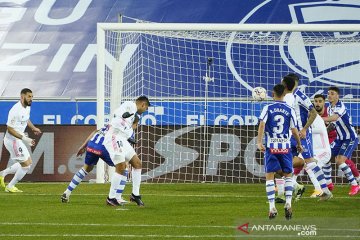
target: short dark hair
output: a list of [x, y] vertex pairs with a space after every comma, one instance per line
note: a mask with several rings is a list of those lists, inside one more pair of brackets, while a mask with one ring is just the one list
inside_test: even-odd
[[326, 99], [324, 95], [322, 94], [317, 94], [314, 96], [314, 100], [316, 98], [322, 98], [324, 101]]
[[287, 75], [283, 77], [282, 82], [284, 86], [285, 84], [285, 86], [288, 91], [292, 91], [295, 86], [295, 82], [296, 83], [294, 78], [290, 76]]
[[26, 88], [25, 88], [21, 90], [21, 94], [33, 93], [32, 92], [30, 89]]
[[288, 77], [292, 78], [296, 81], [299, 82], [300, 79], [298, 75], [294, 73], [290, 73], [285, 76]]
[[138, 103], [138, 101], [142, 102], [146, 102], [148, 106], [152, 106], [151, 105], [148, 98], [147, 97], [143, 95], [143, 96], [138, 97], [136, 100]]
[[338, 92], [336, 93], [340, 95], [340, 89], [339, 88], [335, 86], [332, 86], [328, 88], [328, 91], [332, 90], [333, 91]]
[[275, 94], [277, 97], [281, 97], [284, 93], [285, 89], [285, 86], [282, 84], [276, 84], [273, 88], [273, 90]]

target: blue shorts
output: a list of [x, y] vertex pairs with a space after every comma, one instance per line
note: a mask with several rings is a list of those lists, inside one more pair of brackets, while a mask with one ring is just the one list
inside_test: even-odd
[[105, 147], [101, 144], [98, 144], [91, 141], [89, 141], [87, 146], [85, 159], [85, 163], [88, 165], [96, 165], [100, 157], [107, 165], [111, 166], [114, 166], [114, 164], [111, 159], [109, 154]]
[[359, 139], [357, 138], [353, 139], [345, 140], [340, 140], [336, 139], [331, 145], [331, 150], [332, 156], [336, 156], [341, 155], [348, 157], [346, 158], [351, 158], [353, 151], [356, 149], [359, 142]]
[[292, 154], [289, 148], [288, 153], [280, 154], [275, 154], [271, 153], [270, 149], [268, 147], [265, 152], [265, 173], [276, 172], [280, 170], [281, 170], [285, 173], [293, 173]]
[[[301, 153], [304, 159], [306, 159], [313, 158], [314, 156], [313, 150], [312, 135], [307, 130], [306, 138], [302, 139], [301, 140], [301, 144], [303, 148], [303, 152]], [[291, 140], [291, 148], [293, 156], [298, 156], [299, 154], [296, 147], [297, 143], [294, 137], [292, 135]]]

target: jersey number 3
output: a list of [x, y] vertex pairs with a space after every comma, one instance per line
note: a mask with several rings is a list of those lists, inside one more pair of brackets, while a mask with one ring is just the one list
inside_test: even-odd
[[277, 134], [279, 134], [283, 133], [284, 125], [284, 121], [285, 123], [284, 117], [281, 115], [276, 115], [274, 118], [275, 123], [276, 121], [276, 127], [273, 127], [273, 132]]

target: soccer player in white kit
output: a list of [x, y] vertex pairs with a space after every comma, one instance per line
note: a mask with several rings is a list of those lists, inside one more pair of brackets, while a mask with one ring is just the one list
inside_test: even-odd
[[[35, 146], [35, 140], [30, 138], [26, 136], [25, 131], [26, 127], [28, 127], [37, 135], [41, 133], [40, 129], [34, 126], [30, 120], [30, 107], [32, 103], [33, 95], [32, 91], [27, 88], [21, 89], [21, 98], [10, 110], [8, 115], [7, 126], [7, 130], [4, 139], [4, 144], [6, 148], [10, 154], [10, 159], [15, 160], [16, 163], [0, 172], [0, 185], [4, 188], [6, 192], [14, 193], [23, 192], [14, 186], [23, 178], [30, 169], [32, 162], [29, 152], [25, 144], [29, 146]], [[15, 174], [13, 178], [6, 187], [5, 185], [4, 178], [9, 174]]]
[[135, 151], [128, 140], [134, 134], [133, 125], [136, 114], [141, 114], [147, 110], [150, 105], [148, 98], [146, 96], [138, 97], [135, 102], [128, 101], [123, 103], [120, 107], [116, 109], [111, 120], [109, 129], [105, 135], [104, 144], [109, 154], [111, 159], [115, 166], [115, 172], [112, 177], [109, 195], [106, 201], [110, 205], [116, 206], [120, 204], [116, 199], [116, 193], [117, 189], [121, 188], [121, 183], [126, 177], [126, 162], [129, 162], [132, 166], [132, 177], [133, 185], [132, 193], [130, 197], [130, 201], [134, 202], [139, 206], [144, 206], [139, 192], [140, 190], [141, 177], [142, 163]]
[[[331, 159], [331, 151], [326, 125], [319, 114], [315, 119], [311, 126], [312, 128], [312, 138], [313, 144], [314, 158], [316, 161], [319, 168], [323, 168]], [[314, 191], [310, 197], [314, 198], [322, 195], [323, 192], [317, 179], [312, 171], [308, 171], [308, 174], [315, 188]], [[294, 168], [294, 181], [296, 181], [296, 176], [301, 172], [302, 168]]]

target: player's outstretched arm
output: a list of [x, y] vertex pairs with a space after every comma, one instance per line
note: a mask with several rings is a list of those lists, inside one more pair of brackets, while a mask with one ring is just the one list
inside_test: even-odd
[[29, 120], [28, 119], [27, 126], [35, 133], [33, 134], [38, 135], [42, 133], [40, 129], [34, 126], [32, 122]]
[[265, 147], [262, 142], [265, 128], [265, 122], [261, 121], [260, 122], [258, 130], [257, 143], [257, 147], [260, 151], [264, 152], [265, 151]]
[[85, 153], [87, 145], [90, 140], [93, 136], [98, 130], [94, 130], [94, 131], [90, 133], [90, 134], [87, 138], [79, 148], [77, 153], [77, 157], [83, 155], [81, 154]]
[[335, 113], [335, 114], [332, 115], [327, 117], [323, 117], [323, 120], [326, 122], [333, 122], [337, 121], [340, 116], [339, 115]]
[[301, 138], [305, 138], [306, 136], [306, 132], [308, 129], [313, 123], [318, 114], [315, 108], [312, 108], [309, 113], [309, 116], [307, 121], [304, 127], [300, 130], [299, 134]]
[[297, 150], [300, 154], [301, 153], [303, 152], [303, 148], [302, 147], [300, 138], [299, 133], [297, 129], [298, 128], [292, 128], [291, 130], [294, 137], [297, 143]]

